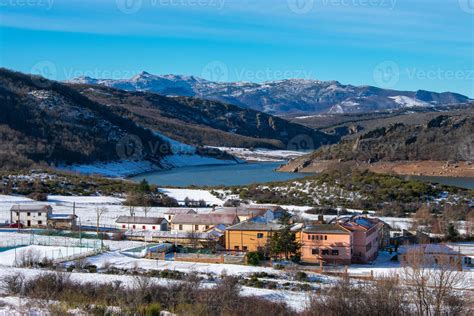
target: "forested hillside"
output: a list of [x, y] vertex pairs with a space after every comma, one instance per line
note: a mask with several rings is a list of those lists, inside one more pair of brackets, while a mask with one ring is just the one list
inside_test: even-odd
[[148, 129], [139, 126], [129, 119], [126, 111], [120, 115], [116, 114], [108, 107], [91, 100], [65, 85], [42, 78], [11, 71], [4, 69], [0, 69], [0, 137], [1, 141], [0, 154], [0, 165], [4, 168], [10, 167], [14, 168], [31, 166], [34, 162], [59, 163], [88, 163], [98, 161], [116, 160], [122, 158], [117, 151], [117, 143], [128, 136], [137, 137], [143, 142], [151, 142], [160, 147], [160, 151], [153, 152], [149, 147], [143, 147], [143, 158], [158, 162], [161, 157], [171, 153], [167, 143]]
[[291, 163], [294, 167], [311, 165], [314, 161], [323, 160], [352, 161], [370, 163], [382, 161], [421, 161], [425, 160], [438, 161], [474, 161], [474, 117], [472, 113], [468, 114], [458, 115], [439, 115], [422, 124], [408, 125], [400, 123], [374, 129], [355, 138], [343, 140], [338, 144], [323, 147], [309, 155], [297, 159]]
[[122, 116], [127, 112], [133, 113], [130, 118], [139, 124], [157, 131], [182, 142], [195, 145], [238, 147], [260, 147], [284, 149], [298, 149], [291, 142], [297, 138], [296, 142], [302, 139], [311, 145], [309, 149], [317, 148], [323, 144], [334, 143], [338, 138], [283, 119], [250, 109], [246, 109], [216, 101], [211, 101], [188, 97], [165, 97], [151, 92], [129, 92], [101, 86], [79, 85], [69, 85], [91, 99], [105, 105], [118, 106], [112, 109]]

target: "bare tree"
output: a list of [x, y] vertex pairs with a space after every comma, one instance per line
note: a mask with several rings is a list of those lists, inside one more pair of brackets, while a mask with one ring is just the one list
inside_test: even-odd
[[97, 206], [96, 209], [96, 232], [98, 237], [99, 235], [99, 229], [101, 220], [106, 213], [108, 213], [108, 209], [105, 207], [101, 207]]
[[425, 231], [428, 229], [429, 231], [429, 227], [432, 223], [433, 219], [433, 215], [431, 214], [429, 206], [425, 205], [422, 206], [422, 207], [418, 209], [416, 213], [413, 216], [412, 228], [413, 230], [417, 230], [421, 228]]
[[474, 235], [474, 210], [471, 210], [466, 216], [465, 228], [467, 237], [470, 237]]
[[189, 231], [186, 236], [189, 241], [190, 245], [192, 248], [196, 248], [200, 245], [199, 244], [200, 233], [197, 231], [192, 230], [194, 231]]
[[145, 200], [143, 205], [142, 207], [143, 213], [144, 211], [144, 215], [146, 218], [149, 212], [150, 212], [151, 208], [150, 204], [148, 200]]
[[436, 316], [445, 314], [450, 315], [452, 310], [459, 310], [462, 306], [462, 299], [458, 299], [458, 291], [463, 285], [463, 274], [460, 270], [461, 261], [461, 256], [451, 253], [426, 254], [422, 248], [418, 247], [410, 250], [404, 255], [404, 259], [403, 278], [411, 293], [410, 297], [418, 315], [434, 315]]

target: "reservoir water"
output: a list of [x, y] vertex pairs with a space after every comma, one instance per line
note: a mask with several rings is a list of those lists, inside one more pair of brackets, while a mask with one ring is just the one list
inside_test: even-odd
[[162, 186], [189, 186], [193, 185], [198, 186], [239, 185], [246, 185], [254, 183], [260, 183], [278, 181], [283, 181], [308, 176], [308, 174], [285, 173], [275, 171], [283, 162], [266, 162], [264, 163], [253, 163], [230, 165], [223, 165], [201, 166], [185, 167], [139, 175], [131, 178], [132, 180], [139, 181], [145, 179], [150, 183]]
[[[256, 183], [260, 183], [290, 180], [308, 176], [308, 174], [287, 173], [274, 171], [285, 162], [263, 162], [261, 163], [252, 163], [232, 165], [220, 165], [198, 166], [186, 167], [138, 175], [130, 178], [135, 181], [140, 181], [144, 179], [153, 184], [161, 186], [175, 186], [180, 187], [193, 186], [245, 185]], [[470, 189], [474, 189], [474, 178], [437, 177], [419, 176], [410, 176], [411, 179], [451, 185]]]

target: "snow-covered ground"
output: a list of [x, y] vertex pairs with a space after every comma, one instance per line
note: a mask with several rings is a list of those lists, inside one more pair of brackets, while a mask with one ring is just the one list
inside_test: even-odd
[[262, 148], [250, 149], [245, 148], [229, 147], [213, 147], [226, 152], [234, 156], [247, 161], [270, 162], [285, 161], [301, 156], [307, 153], [303, 151], [283, 150], [274, 150]]
[[[115, 197], [105, 196], [93, 196], [89, 197], [75, 196], [64, 196], [50, 195], [47, 202], [38, 202], [25, 197], [0, 195], [0, 222], [6, 222], [10, 220], [10, 209], [13, 204], [51, 204], [55, 213], [72, 213], [74, 202], [76, 213], [80, 219], [82, 225], [89, 226], [96, 226], [96, 214], [95, 212], [97, 207], [105, 207], [108, 211], [103, 217], [101, 221], [101, 225], [113, 226], [117, 218], [122, 215], [130, 215], [130, 208], [123, 205], [124, 199]], [[185, 197], [198, 201], [202, 199], [209, 205], [223, 205], [225, 201], [216, 197], [207, 190], [191, 189], [159, 188], [160, 192], [176, 199], [180, 204], [184, 204]], [[410, 228], [412, 220], [409, 218], [385, 217], [379, 217], [394, 228], [406, 229]], [[305, 213], [311, 207], [288, 205], [282, 205], [282, 207], [297, 215], [307, 219], [317, 219], [317, 215]], [[162, 217], [168, 208], [162, 207], [153, 207], [148, 211], [148, 216]], [[137, 216], [145, 215], [141, 207], [138, 207], [134, 210]], [[212, 208], [200, 208], [196, 211], [205, 213], [210, 212]], [[330, 220], [334, 218], [334, 215], [326, 215], [324, 220]], [[349, 210], [360, 214], [363, 210]]]
[[[121, 204], [126, 200], [121, 198], [106, 196], [66, 196], [50, 195], [47, 202], [39, 202], [23, 197], [0, 195], [0, 223], [5, 223], [10, 221], [10, 210], [13, 204], [29, 204], [42, 205], [47, 204], [52, 205], [54, 213], [59, 213], [72, 214], [74, 202], [75, 204], [75, 211], [80, 220], [80, 224], [87, 226], [96, 226], [96, 208], [106, 208], [107, 212], [103, 216], [100, 222], [100, 226], [106, 226], [111, 227], [115, 225], [115, 221], [120, 215], [130, 215], [130, 208]], [[223, 201], [212, 195], [209, 191], [203, 190], [177, 189], [169, 189], [163, 188], [162, 191], [177, 199], [179, 201], [183, 202], [186, 197], [197, 200], [203, 199], [210, 205], [222, 205]], [[146, 216], [153, 217], [164, 217], [164, 213], [169, 209], [166, 207], [151, 207]], [[134, 209], [136, 216], [144, 216], [143, 208], [137, 207]], [[205, 213], [210, 212], [212, 208], [200, 208], [196, 211]]]
[[186, 197], [192, 200], [197, 200], [195, 201], [204, 200], [209, 205], [219, 205], [219, 206], [223, 205], [224, 201], [211, 194], [208, 190], [188, 189], [180, 189], [164, 188], [160, 188], [159, 191], [177, 200], [179, 204], [183, 204]]
[[21, 263], [21, 258], [24, 256], [33, 256], [40, 260], [44, 258], [51, 260], [64, 259], [69, 258], [72, 256], [85, 255], [89, 254], [95, 250], [93, 248], [75, 247], [47, 246], [29, 245], [31, 246], [22, 247], [0, 252], [0, 266], [7, 266], [9, 267], [16, 266]]
[[423, 107], [432, 106], [432, 105], [426, 102], [415, 99], [410, 97], [404, 96], [391, 96], [393, 97], [388, 97], [398, 104], [404, 107]]
[[85, 164], [63, 165], [56, 167], [61, 170], [76, 172], [84, 174], [95, 174], [104, 176], [109, 177], [125, 177], [138, 174], [152, 172], [161, 170], [161, 168], [154, 164], [149, 161], [139, 160], [135, 161], [131, 160], [121, 160], [123, 161], [107, 162], [100, 162], [92, 164]]
[[125, 177], [168, 169], [193, 166], [214, 165], [219, 165], [236, 164], [240, 162], [236, 160], [224, 160], [200, 155], [196, 153], [196, 147], [182, 143], [157, 132], [154, 132], [170, 144], [173, 154], [164, 157], [160, 162], [161, 167], [149, 161], [143, 160], [127, 160], [127, 159], [111, 162], [99, 162], [92, 164], [84, 164], [66, 165], [58, 166], [58, 169], [86, 174], [95, 174], [110, 177]]
[[228, 275], [244, 275], [257, 272], [280, 273], [272, 268], [248, 266], [244, 265], [222, 264], [199, 263], [189, 262], [168, 261], [148, 259], [135, 258], [125, 255], [118, 251], [100, 254], [89, 258], [88, 262], [95, 265], [100, 268], [106, 265], [124, 269], [139, 268], [146, 270], [174, 270], [184, 272], [192, 272], [206, 274], [220, 275], [224, 273]]

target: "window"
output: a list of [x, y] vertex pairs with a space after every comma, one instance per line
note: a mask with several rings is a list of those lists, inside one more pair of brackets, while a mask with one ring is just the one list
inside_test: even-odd
[[325, 255], [329, 255], [329, 250], [327, 249], [323, 249], [322, 252], [323, 257]]
[[324, 239], [327, 240], [327, 235], [326, 236], [325, 234]]
[[179, 225], [179, 230], [183, 230], [183, 225]]
[[205, 228], [207, 230], [211, 227], [208, 225], [206, 225]]
[[467, 265], [471, 265], [472, 263], [472, 258], [470, 257], [465, 257], [464, 259], [464, 263]]
[[319, 248], [313, 248], [312, 251], [312, 255], [319, 255]]
[[156, 226], [152, 226], [152, 230], [156, 230]]
[[142, 227], [143, 230], [146, 230], [146, 226], [144, 224]]
[[334, 248], [331, 252], [331, 255], [334, 256], [338, 256], [339, 254], [339, 250], [335, 249]]
[[239, 250], [239, 246], [234, 246], [234, 250]]
[[194, 230], [199, 230], [199, 225], [195, 225], [194, 228]]
[[31, 213], [29, 212], [27, 212], [27, 216], [31, 216]]
[[125, 230], [126, 226], [125, 223], [124, 225], [123, 223], [122, 228], [124, 228]]
[[243, 246], [243, 251], [247, 251], [248, 249], [248, 247], [247, 246]]
[[40, 212], [38, 212], [38, 216], [41, 216], [43, 214]]
[[132, 228], [135, 229], [136, 227], [136, 225], [133, 225]]
[[260, 239], [264, 237], [264, 234], [262, 233], [257, 233], [257, 238]]
[[312, 236], [310, 235], [308, 235], [308, 240], [311, 240]]
[[38, 225], [42, 225], [42, 221], [38, 221]]

